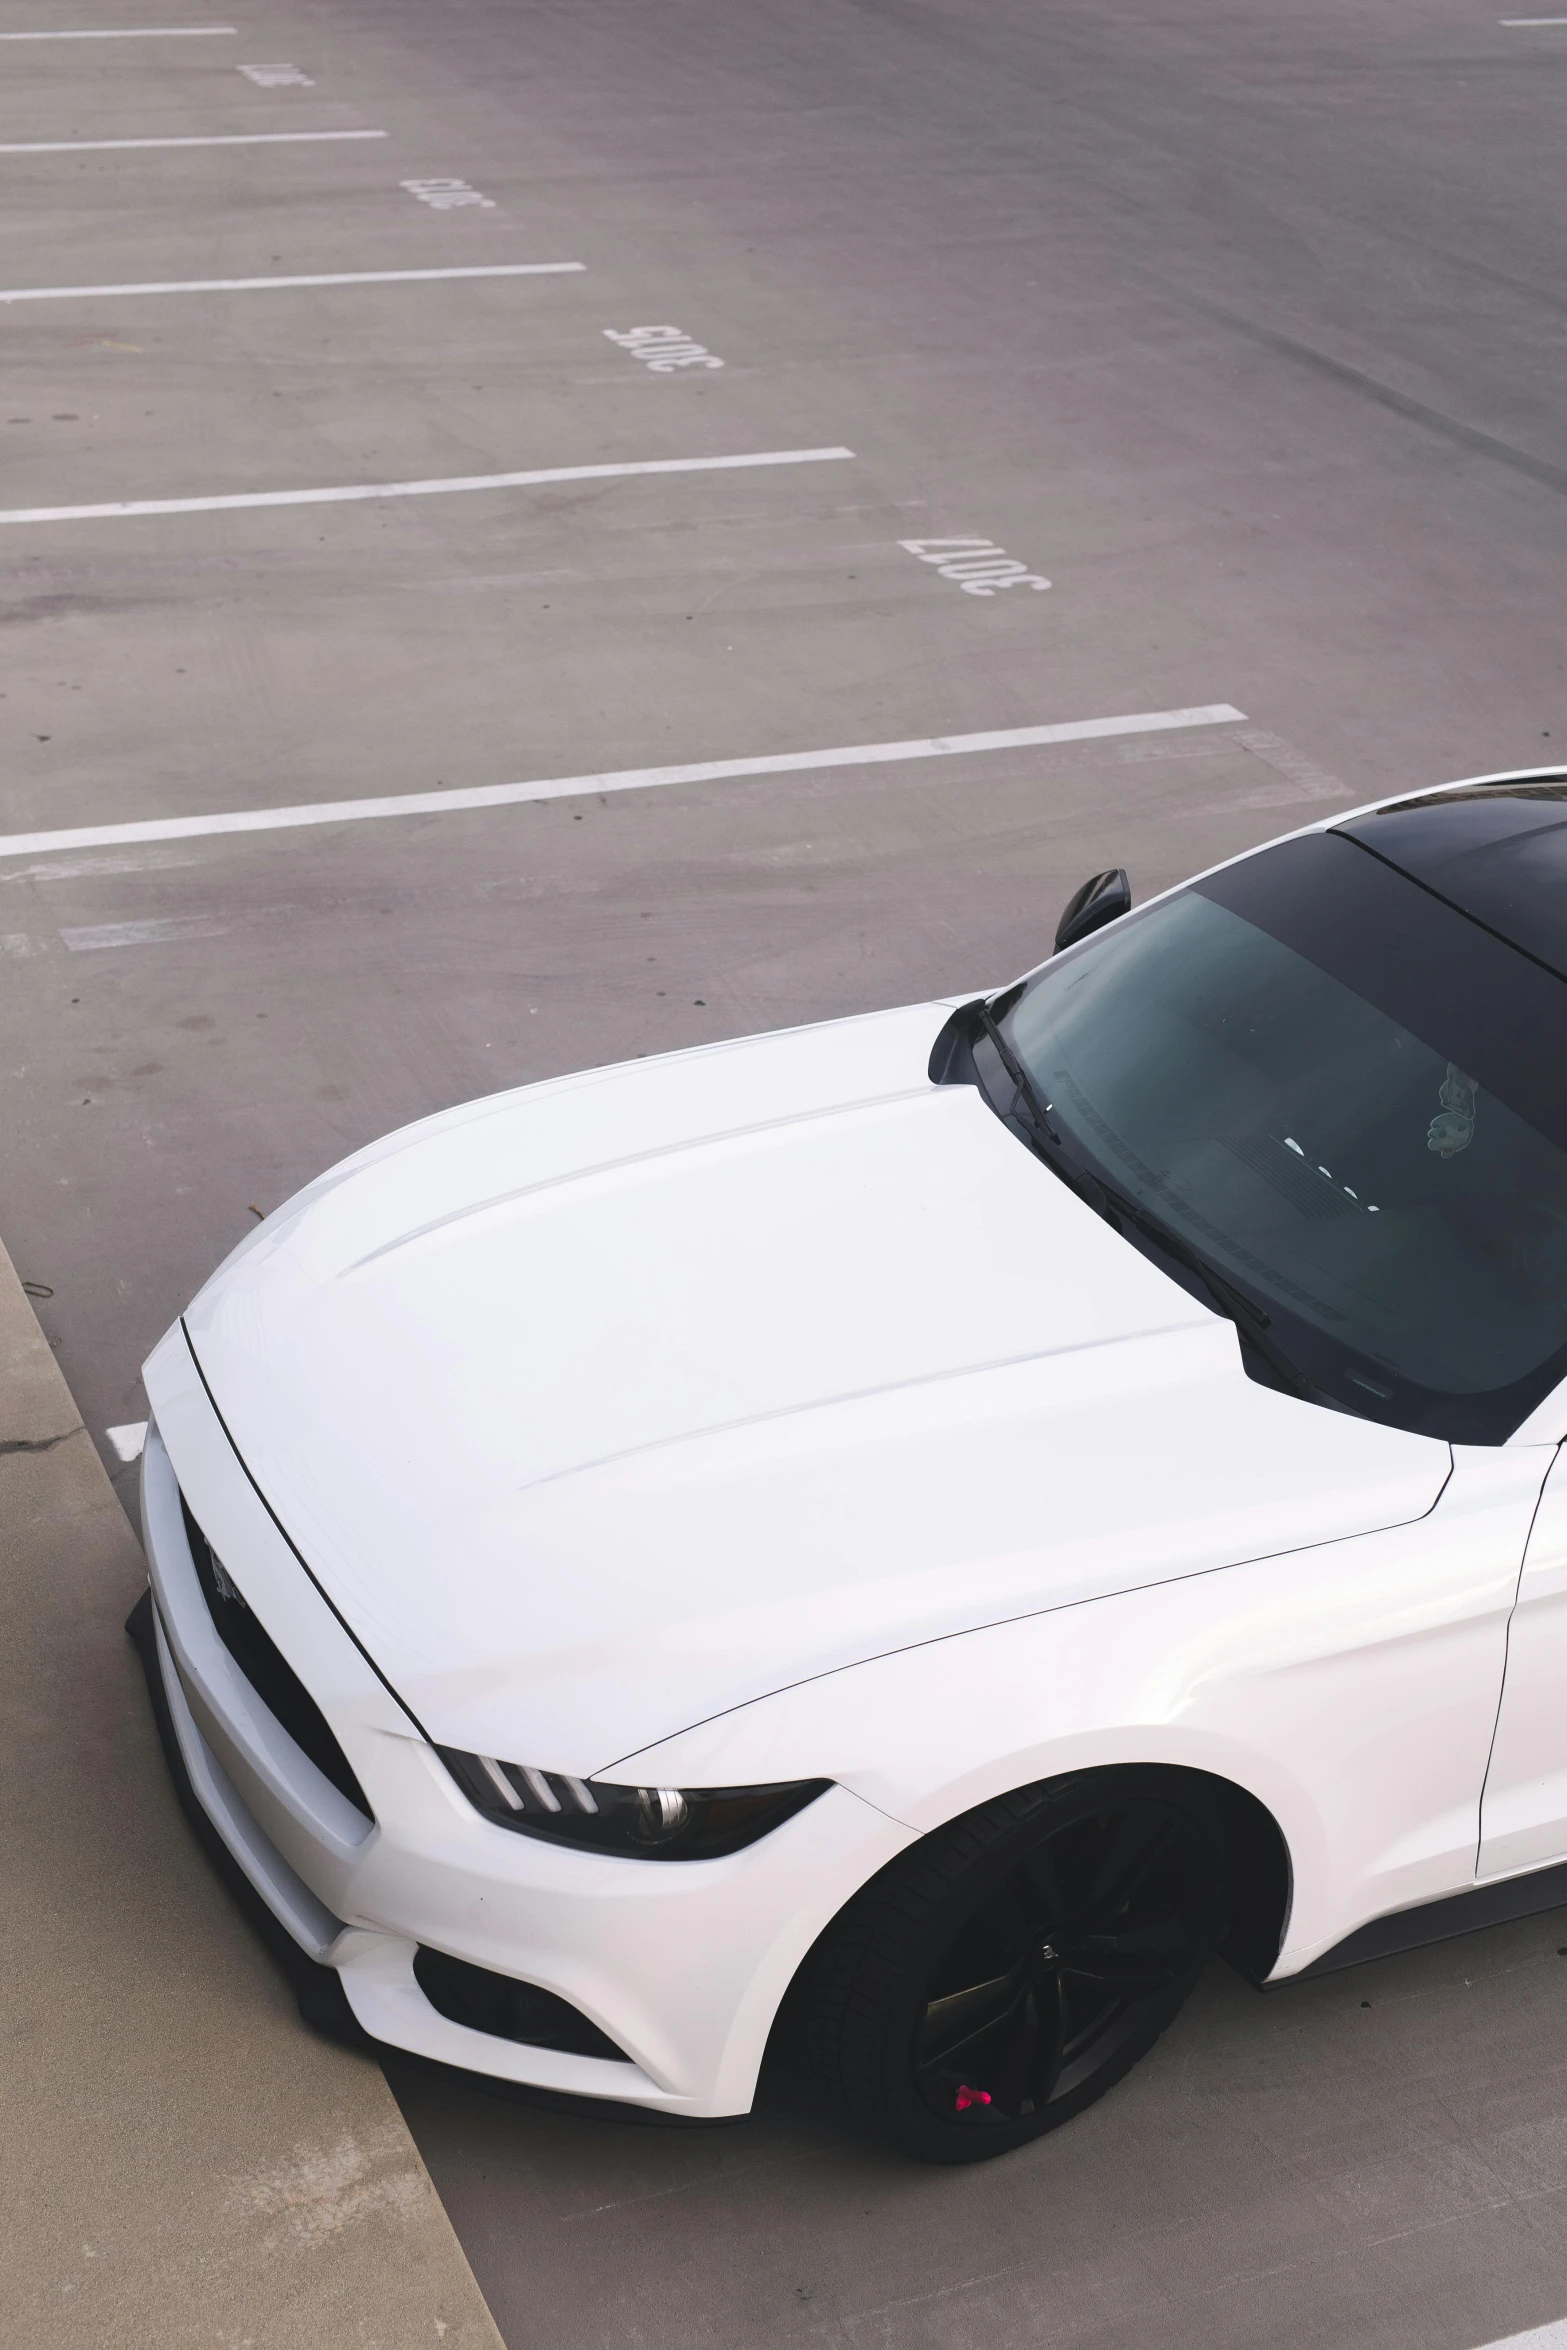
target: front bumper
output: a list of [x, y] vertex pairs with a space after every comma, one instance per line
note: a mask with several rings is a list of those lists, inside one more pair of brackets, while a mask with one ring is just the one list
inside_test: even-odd
[[[143, 1523], [157, 1623], [157, 1661], [181, 1758], [203, 1813], [269, 1910], [308, 1957], [336, 1970], [356, 2019], [372, 2038], [445, 2063], [548, 2090], [703, 2118], [747, 2112], [773, 2017], [795, 1971], [821, 1929], [859, 1886], [912, 1840], [910, 1831], [839, 1786], [746, 1851], [713, 1862], [657, 1863], [563, 1850], [492, 1825], [471, 1809], [436, 1754], [316, 1587], [244, 1472], [177, 1325], [146, 1365], [153, 1413], [142, 1466]], [[219, 1638], [196, 1575], [180, 1509], [180, 1492], [264, 1627], [327, 1717], [375, 1813], [368, 1823], [269, 1714]], [[420, 1945], [538, 1986], [568, 2001], [625, 2052], [624, 2062], [564, 2053], [478, 2032], [437, 2012], [413, 1976]]]

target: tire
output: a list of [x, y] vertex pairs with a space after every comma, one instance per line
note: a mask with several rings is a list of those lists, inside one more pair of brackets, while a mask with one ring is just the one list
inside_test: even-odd
[[1184, 2002], [1226, 1927], [1227, 1873], [1220, 1817], [1200, 1785], [1175, 1772], [1111, 1769], [1038, 1783], [981, 1806], [932, 1834], [873, 1879], [823, 1934], [796, 1989], [796, 2043], [811, 2073], [835, 2087], [855, 2121], [925, 2162], [964, 2163], [994, 2158], [1060, 2126], [1103, 2095], [1148, 2051]]

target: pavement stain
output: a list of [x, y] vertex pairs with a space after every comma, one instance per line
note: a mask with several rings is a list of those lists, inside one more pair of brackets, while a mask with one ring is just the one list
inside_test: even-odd
[[228, 2196], [230, 2207], [253, 2217], [280, 2221], [287, 2234], [311, 2249], [326, 2245], [353, 2227], [375, 2217], [408, 2218], [432, 2195], [427, 2179], [401, 2125], [389, 2125], [363, 2142], [346, 2129], [330, 2144], [299, 2143], [284, 2160], [234, 2179]]

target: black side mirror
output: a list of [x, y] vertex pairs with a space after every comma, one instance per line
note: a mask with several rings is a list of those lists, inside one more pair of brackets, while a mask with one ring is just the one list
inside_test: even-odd
[[1128, 875], [1124, 869], [1116, 868], [1098, 873], [1085, 882], [1068, 902], [1055, 932], [1054, 951], [1059, 953], [1130, 910], [1132, 901]]

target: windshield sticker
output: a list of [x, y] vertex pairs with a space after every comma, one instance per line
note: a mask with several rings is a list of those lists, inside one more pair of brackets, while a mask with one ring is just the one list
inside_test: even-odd
[[1443, 1109], [1429, 1124], [1426, 1147], [1446, 1160], [1467, 1148], [1474, 1135], [1477, 1088], [1475, 1082], [1449, 1061], [1446, 1077], [1438, 1093]]

